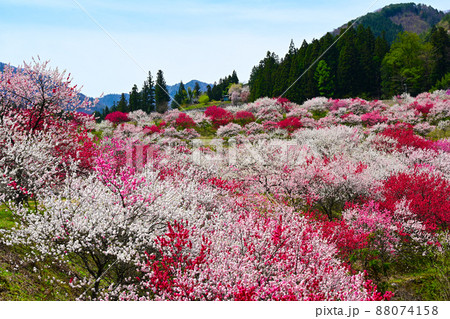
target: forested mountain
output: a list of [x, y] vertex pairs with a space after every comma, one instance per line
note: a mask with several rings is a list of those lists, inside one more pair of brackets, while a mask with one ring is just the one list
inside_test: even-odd
[[[432, 27], [426, 36], [419, 37], [416, 33], [404, 31], [397, 34], [391, 46], [382, 28], [379, 35], [363, 23], [354, 28], [341, 28], [338, 36], [328, 33], [319, 40], [315, 39], [310, 43], [304, 41], [298, 49], [292, 41], [286, 55], [280, 59], [275, 53], [269, 52], [252, 70], [249, 82], [251, 92], [250, 99], [254, 100], [262, 96], [277, 97], [286, 92], [283, 96], [295, 102], [301, 103], [308, 99], [319, 96], [342, 98], [359, 96], [365, 98], [390, 98], [394, 95], [406, 92], [414, 94], [434, 88], [445, 89], [450, 85], [450, 35], [443, 27]], [[410, 16], [413, 11], [429, 24], [440, 21], [444, 14], [428, 6], [408, 4], [406, 5], [391, 5], [377, 12], [387, 17], [396, 17], [404, 26], [413, 26], [414, 22], [408, 23], [406, 18], [400, 18], [399, 13], [404, 17]], [[343, 35], [336, 44], [330, 48], [317, 64], [313, 64], [341, 34]]]
[[[375, 36], [381, 36], [384, 30], [386, 40], [391, 44], [394, 40], [399, 32], [406, 31], [420, 34], [426, 31], [439, 22], [444, 17], [445, 13], [424, 4], [405, 3], [403, 4], [395, 4], [389, 5], [375, 12], [370, 13], [360, 17], [354, 26], [362, 25], [365, 27], [370, 27]], [[346, 24], [333, 32], [334, 35], [338, 35], [341, 29], [346, 27], [349, 24]], [[348, 23], [352, 24], [355, 20], [353, 20]]]
[[437, 23], [436, 27], [440, 27], [444, 28], [447, 32], [450, 31], [450, 13], [447, 13], [441, 20], [441, 21]]

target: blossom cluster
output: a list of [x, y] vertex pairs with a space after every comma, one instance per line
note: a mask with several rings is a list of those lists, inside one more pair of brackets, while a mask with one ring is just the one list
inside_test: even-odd
[[[53, 262], [63, 264], [72, 277], [70, 285], [85, 292], [78, 299], [131, 300], [390, 300], [392, 293], [375, 285], [382, 282], [377, 264], [385, 265], [445, 252], [450, 224], [450, 144], [446, 138], [433, 140], [425, 134], [447, 134], [449, 119], [449, 96], [442, 92], [396, 97], [393, 107], [377, 100], [316, 98], [299, 105], [284, 99], [265, 98], [227, 108], [212, 106], [203, 111], [184, 112], [172, 110], [161, 115], [138, 112], [114, 116], [94, 126], [92, 117], [62, 106], [88, 106], [74, 97], [75, 90], [57, 73], [46, 72], [46, 65], [37, 64], [14, 74], [9, 68], [1, 75], [0, 174], [0, 203], [10, 211], [17, 222], [14, 228], [0, 230], [0, 241], [7, 245], [28, 245], [30, 259], [52, 258]], [[53, 80], [39, 90], [22, 92], [25, 83], [32, 83], [40, 75]], [[45, 99], [55, 99], [43, 112], [38, 108]], [[92, 128], [102, 133], [102, 139], [94, 139]]]

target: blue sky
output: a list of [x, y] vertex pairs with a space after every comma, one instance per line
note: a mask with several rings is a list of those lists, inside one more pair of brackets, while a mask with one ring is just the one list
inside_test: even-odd
[[[216, 1], [193, 0], [189, 1], [100, 0], [0, 0], [0, 62], [18, 65], [39, 55], [42, 60], [50, 60], [52, 66], [71, 73], [76, 84], [84, 86], [82, 92], [90, 96], [112, 93], [128, 92], [135, 82], [140, 88], [149, 69], [154, 76], [159, 69], [163, 70], [167, 84], [194, 79], [212, 83], [236, 70], [241, 81], [246, 82], [252, 69], [265, 55], [268, 49], [284, 57], [292, 38], [298, 48], [305, 38], [308, 42], [323, 35], [350, 20], [391, 3], [410, 2], [406, 1], [361, 0], [353, 1], [304, 1], [292, 0], [268, 1], [264, 0]], [[443, 11], [450, 9], [447, 1], [420, 1]], [[91, 20], [88, 13], [118, 42], [113, 42], [98, 25]], [[130, 54], [124, 53], [117, 43]], [[77, 4], [85, 8], [85, 13]]]

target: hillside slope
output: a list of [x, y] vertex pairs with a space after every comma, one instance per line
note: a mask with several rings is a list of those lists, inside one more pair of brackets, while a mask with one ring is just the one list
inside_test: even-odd
[[[370, 13], [360, 17], [355, 26], [355, 27], [361, 24], [366, 27], [370, 27], [375, 36], [380, 36], [384, 30], [387, 42], [392, 43], [398, 33], [404, 31], [414, 32], [415, 33], [420, 34], [428, 30], [433, 26], [440, 22], [444, 17], [445, 13], [430, 6], [422, 4], [408, 3], [404, 3], [402, 4], [395, 4], [389, 5], [375, 12]], [[349, 24], [346, 24], [333, 31], [334, 35], [339, 34], [340, 30]], [[355, 20], [353, 20], [348, 23], [352, 24]]]

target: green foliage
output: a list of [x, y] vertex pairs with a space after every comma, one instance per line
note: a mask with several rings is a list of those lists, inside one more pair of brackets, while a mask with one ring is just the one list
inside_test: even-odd
[[125, 95], [123, 92], [121, 95], [121, 98], [117, 105], [117, 111], [127, 113], [129, 111], [128, 104], [127, 99], [126, 101]]
[[173, 103], [172, 108], [178, 108], [179, 105], [188, 104], [189, 102], [188, 94], [182, 81], [181, 80], [179, 88], [177, 92], [174, 97], [174, 101], [176, 101], [176, 103]]
[[437, 140], [441, 139], [450, 138], [450, 128], [443, 129], [439, 129], [437, 127], [436, 129], [428, 134], [427, 137], [433, 140]]
[[[333, 97], [340, 98], [354, 96], [365, 96], [369, 98], [379, 98], [381, 94], [381, 77], [380, 70], [381, 62], [389, 49], [389, 44], [383, 36], [375, 39], [371, 29], [360, 26], [357, 30], [351, 29], [333, 46], [331, 46], [337, 38], [329, 33], [318, 40], [313, 40], [310, 44], [304, 41], [299, 49], [296, 49], [292, 40], [287, 55], [280, 61], [275, 53], [268, 52], [263, 60], [252, 69], [249, 82], [250, 90], [250, 101], [264, 96], [273, 97], [278, 97], [290, 87], [284, 96], [293, 102], [302, 103], [306, 100], [319, 95], [329, 95], [333, 92]], [[329, 49], [321, 59], [323, 63], [306, 71], [326, 49]], [[325, 80], [325, 73], [320, 76], [320, 72], [324, 73], [323, 62], [327, 64], [328, 84]], [[319, 80], [322, 76], [321, 84], [319, 86]]]
[[4, 206], [0, 206], [0, 229], [11, 229], [15, 224], [12, 213], [11, 212], [7, 207], [3, 205]]
[[140, 95], [136, 84], [134, 84], [130, 93], [129, 102], [129, 106], [128, 108], [129, 112], [135, 111], [139, 109], [140, 109], [141, 103], [141, 97]]
[[450, 299], [450, 252], [447, 245], [441, 252], [435, 250], [430, 252], [425, 256], [418, 256], [415, 263], [416, 267], [409, 271], [401, 271], [401, 269], [396, 269], [395, 271], [386, 282], [389, 288], [395, 291], [395, 295], [394, 300], [403, 300], [446, 301]]
[[194, 88], [193, 91], [193, 97], [196, 98], [200, 98], [198, 97], [202, 94], [200, 86], [198, 82], [195, 82]]
[[346, 97], [355, 96], [356, 94], [356, 75], [360, 67], [358, 61], [358, 53], [353, 40], [353, 33], [352, 29], [346, 34], [348, 39], [343, 45], [339, 56], [337, 74], [337, 79], [340, 96]]
[[314, 77], [317, 82], [319, 93], [322, 96], [332, 97], [334, 93], [334, 81], [332, 73], [331, 75], [331, 70], [328, 66], [325, 60], [321, 60], [318, 64], [318, 65], [315, 72]]
[[103, 132], [101, 131], [92, 130], [90, 133], [91, 133], [100, 141], [103, 137]]
[[[66, 269], [62, 269], [45, 258], [40, 262], [28, 262], [26, 256], [29, 251], [28, 247], [14, 246], [6, 246], [0, 242], [0, 300], [74, 300], [81, 292], [68, 286], [69, 279], [65, 273]], [[10, 229], [15, 226], [14, 218], [11, 212], [5, 205], [0, 206], [0, 229]], [[15, 268], [17, 265], [19, 269]]]
[[250, 76], [249, 83], [251, 90], [250, 96], [250, 100], [255, 100], [260, 97], [265, 96], [274, 97], [273, 90], [276, 75], [279, 64], [279, 59], [277, 55], [268, 51], [266, 57], [260, 61], [259, 65], [253, 68]]
[[[57, 301], [74, 300], [83, 292], [78, 289], [71, 288], [69, 285], [70, 277], [66, 274], [69, 272], [67, 268], [63, 268], [53, 263], [47, 258], [43, 257], [43, 261], [35, 262], [27, 261], [26, 255], [29, 251], [28, 247], [14, 246], [6, 246], [0, 243], [0, 300], [21, 301]], [[75, 266], [72, 270], [73, 277], [78, 272]]]
[[329, 112], [325, 110], [323, 111], [313, 110], [315, 111], [312, 111], [313, 118], [316, 120], [319, 120], [321, 118], [326, 117], [326, 116], [328, 113]]
[[370, 13], [360, 18], [357, 24], [359, 24], [371, 28], [375, 36], [380, 36], [384, 32], [385, 36], [389, 43], [392, 43], [395, 39], [398, 33], [405, 31], [420, 33], [424, 32], [427, 29], [439, 22], [444, 15], [443, 12], [437, 10], [427, 5], [411, 3], [403, 3], [389, 5], [376, 12]]
[[431, 52], [432, 48], [431, 44], [423, 42], [417, 34], [406, 32], [402, 32], [398, 37], [391, 47], [390, 51], [385, 57], [382, 63], [383, 89], [385, 96], [393, 96], [405, 92], [409, 92], [415, 95], [419, 93], [423, 90], [427, 90], [431, 87], [429, 81], [431, 70]]
[[201, 95], [200, 95], [198, 99], [198, 102], [201, 104], [205, 104], [209, 102], [209, 98], [207, 94], [205, 93]]
[[140, 93], [140, 98], [141, 102], [140, 109], [148, 113], [155, 111], [155, 91], [153, 79], [150, 71], [149, 71], [147, 80], [144, 83], [142, 89]]
[[167, 86], [164, 77], [163, 71], [159, 70], [157, 74], [157, 76], [155, 88], [155, 94], [156, 110], [160, 113], [164, 113], [165, 109], [166, 111], [168, 107], [168, 102], [170, 101], [170, 97], [167, 93]]
[[450, 88], [450, 72], [448, 72], [439, 80], [438, 80], [430, 91], [441, 90], [446, 90]]
[[440, 27], [438, 28], [433, 28], [431, 34], [430, 39], [430, 43], [432, 47], [432, 55], [434, 63], [432, 69], [431, 78], [432, 84], [440, 80], [449, 72], [450, 68], [450, 36], [444, 28]]
[[219, 79], [219, 83], [214, 83], [213, 87], [212, 88], [209, 84], [207, 87], [207, 94], [210, 100], [222, 101], [224, 95], [228, 94], [228, 89], [231, 84], [235, 84], [239, 83], [239, 80], [237, 76], [236, 71], [233, 71], [232, 75], [227, 76], [223, 79]]

